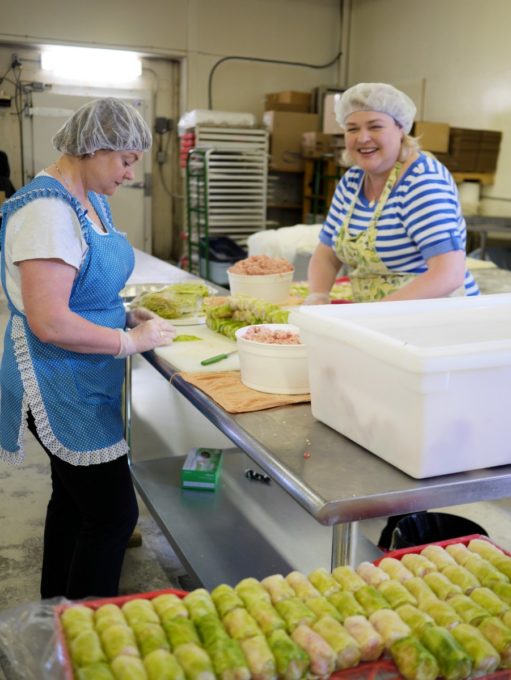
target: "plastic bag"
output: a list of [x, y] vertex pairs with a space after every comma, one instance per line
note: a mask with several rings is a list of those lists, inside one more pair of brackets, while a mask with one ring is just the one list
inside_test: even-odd
[[7, 677], [22, 680], [67, 680], [66, 670], [63, 651], [57, 633], [55, 622], [55, 610], [56, 605], [73, 604], [64, 598], [54, 598], [39, 602], [25, 604], [0, 612], [0, 652], [8, 665], [8, 673]]

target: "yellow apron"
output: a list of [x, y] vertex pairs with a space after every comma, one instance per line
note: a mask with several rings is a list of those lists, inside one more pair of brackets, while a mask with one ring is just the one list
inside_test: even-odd
[[377, 223], [390, 194], [397, 181], [402, 164], [397, 162], [390, 174], [376, 207], [367, 229], [354, 236], [349, 234], [349, 224], [359, 195], [363, 185], [362, 181], [344, 219], [335, 243], [335, 251], [341, 261], [353, 268], [349, 273], [353, 294], [353, 302], [367, 302], [380, 300], [415, 278], [415, 274], [402, 274], [389, 270], [379, 257], [376, 249]]

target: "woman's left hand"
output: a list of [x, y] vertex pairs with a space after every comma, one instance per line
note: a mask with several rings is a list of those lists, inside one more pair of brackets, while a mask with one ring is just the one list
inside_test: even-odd
[[126, 326], [129, 328], [133, 328], [142, 323], [149, 320], [159, 318], [155, 313], [143, 307], [138, 307], [128, 311], [126, 317]]

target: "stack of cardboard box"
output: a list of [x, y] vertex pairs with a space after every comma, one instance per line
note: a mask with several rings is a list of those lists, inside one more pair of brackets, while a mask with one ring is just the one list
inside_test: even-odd
[[502, 133], [498, 131], [483, 130], [451, 127], [449, 133], [449, 144], [444, 153], [440, 148], [436, 156], [450, 171], [460, 173], [496, 173]]

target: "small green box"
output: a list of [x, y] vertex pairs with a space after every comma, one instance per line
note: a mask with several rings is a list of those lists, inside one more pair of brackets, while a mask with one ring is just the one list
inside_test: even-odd
[[192, 449], [187, 455], [181, 470], [181, 488], [215, 491], [218, 485], [223, 458], [223, 453], [221, 449], [207, 448], [202, 447]]

